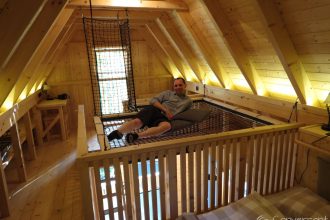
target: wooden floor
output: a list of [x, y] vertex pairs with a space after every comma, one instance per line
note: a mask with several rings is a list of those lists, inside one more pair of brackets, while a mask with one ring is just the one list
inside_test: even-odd
[[[10, 164], [5, 170], [8, 183], [9, 192], [11, 197], [10, 202], [10, 210], [11, 216], [3, 219], [13, 220], [25, 219], [78, 219], [82, 219], [82, 210], [80, 186], [78, 173], [75, 161], [76, 157], [75, 147], [76, 139], [76, 135], [72, 133], [70, 139], [64, 142], [59, 139], [46, 142], [44, 146], [37, 148], [38, 160], [30, 161], [26, 161], [28, 180], [26, 183], [18, 183], [17, 178], [16, 171]], [[95, 141], [95, 136], [89, 139], [91, 142]]]

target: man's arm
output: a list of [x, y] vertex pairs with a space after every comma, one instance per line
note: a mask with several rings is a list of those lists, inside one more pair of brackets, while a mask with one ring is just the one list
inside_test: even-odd
[[162, 105], [161, 103], [165, 100], [167, 100], [169, 95], [170, 91], [165, 91], [161, 93], [158, 96], [154, 97], [150, 100], [150, 104], [159, 109], [163, 112], [164, 112], [167, 118], [170, 119], [174, 116], [173, 115], [166, 106]]
[[159, 101], [157, 101], [153, 103], [153, 106], [159, 109], [167, 115], [165, 116], [169, 119], [172, 119], [173, 115], [166, 107], [167, 106], [162, 105]]

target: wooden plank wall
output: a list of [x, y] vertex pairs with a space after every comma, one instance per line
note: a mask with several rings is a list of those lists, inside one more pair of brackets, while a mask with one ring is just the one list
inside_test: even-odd
[[158, 57], [154, 54], [153, 54], [152, 50], [148, 45], [146, 41], [141, 37], [139, 37], [143, 35], [139, 32], [145, 29], [135, 28], [131, 30], [132, 52], [133, 69], [136, 97], [137, 98], [146, 98], [158, 93], [167, 89], [171, 89], [172, 85], [172, 76], [160, 61]]
[[57, 63], [52, 70], [49, 77], [46, 82], [50, 87], [50, 95], [55, 96], [62, 93], [67, 93], [70, 97], [70, 118], [71, 122], [75, 127], [77, 124], [76, 113], [78, 104], [85, 104], [86, 123], [87, 127], [91, 127], [93, 122], [93, 108], [92, 93], [87, 56], [87, 52], [84, 40], [84, 36], [81, 30], [81, 24], [76, 24], [70, 40], [61, 50], [57, 51], [60, 55]]
[[[54, 96], [62, 93], [66, 93], [70, 95], [71, 121], [75, 127], [77, 123], [76, 118], [77, 105], [81, 104], [85, 104], [86, 127], [93, 127], [93, 117], [94, 113], [93, 106], [93, 101], [86, 46], [81, 22], [74, 24], [75, 29], [73, 32], [71, 38], [67, 44], [61, 51], [56, 52], [61, 54], [59, 60], [52, 70], [48, 79], [47, 82], [50, 87], [50, 93]], [[172, 76], [154, 54], [145, 41], [139, 34], [140, 28], [135, 28], [131, 31], [133, 70], [136, 95], [136, 98], [146, 98], [172, 87]]]

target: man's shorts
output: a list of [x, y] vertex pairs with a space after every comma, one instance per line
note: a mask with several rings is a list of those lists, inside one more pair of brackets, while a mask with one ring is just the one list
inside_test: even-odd
[[158, 125], [158, 124], [165, 121], [169, 122], [169, 121], [166, 116], [161, 113], [161, 110], [153, 106], [148, 106], [144, 108], [139, 112], [137, 113], [136, 118], [138, 118], [142, 121], [144, 126], [153, 127], [159, 126]]

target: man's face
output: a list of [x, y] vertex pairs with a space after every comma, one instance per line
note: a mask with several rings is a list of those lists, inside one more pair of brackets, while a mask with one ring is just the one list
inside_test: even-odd
[[182, 80], [183, 79], [178, 79], [174, 81], [174, 90], [177, 95], [181, 95], [185, 94], [186, 90], [185, 91], [186, 87], [186, 86]]

